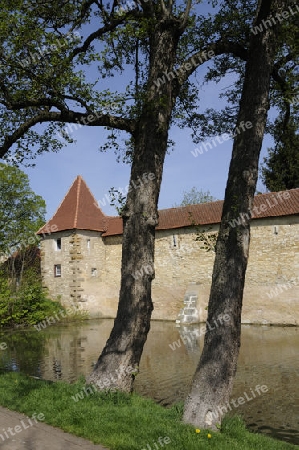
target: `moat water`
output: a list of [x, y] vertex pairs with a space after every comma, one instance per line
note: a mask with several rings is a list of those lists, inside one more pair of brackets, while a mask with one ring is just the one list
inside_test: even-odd
[[[299, 444], [299, 327], [272, 327], [243, 325], [242, 330], [242, 341], [237, 374], [229, 407], [232, 412], [243, 416], [248, 428], [294, 444]], [[73, 382], [81, 376], [90, 373], [111, 331], [114, 321], [105, 319], [62, 325], [52, 325], [43, 330], [9, 331], [0, 333], [0, 342], [7, 343], [7, 350], [0, 350], [0, 371], [21, 371], [27, 374], [49, 380], [62, 380]], [[144, 350], [140, 366], [140, 373], [135, 380], [135, 391], [145, 396], [151, 397], [160, 404], [169, 405], [185, 398], [202, 350], [204, 325], [195, 325], [187, 327], [177, 327], [175, 323], [155, 321], [151, 325], [151, 329]], [[267, 392], [262, 392], [259, 386], [267, 386]], [[174, 342], [181, 343], [179, 348]], [[244, 400], [238, 401], [241, 396]]]

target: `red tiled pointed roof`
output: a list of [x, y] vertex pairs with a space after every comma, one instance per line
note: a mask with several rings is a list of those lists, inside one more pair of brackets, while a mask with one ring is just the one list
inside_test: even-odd
[[77, 229], [98, 231], [103, 232], [107, 230], [107, 224], [108, 216], [105, 215], [99, 207], [96, 200], [81, 176], [77, 176], [65, 197], [54, 215], [37, 233], [38, 234], [49, 233], [49, 230], [59, 231]]
[[[90, 191], [82, 177], [78, 176], [69, 190], [58, 209], [50, 221], [36, 233], [38, 234], [49, 233], [50, 227], [56, 225], [55, 231], [69, 230], [73, 229], [90, 230], [103, 232], [103, 236], [121, 235], [123, 231], [122, 218], [115, 216], [106, 216], [99, 207], [94, 197]], [[192, 205], [161, 210], [159, 212], [159, 223], [156, 230], [166, 230], [187, 227], [195, 223], [199, 225], [210, 225], [220, 223], [223, 205], [223, 201], [215, 201], [215, 202]], [[286, 191], [255, 195], [252, 213], [252, 219], [258, 219], [283, 216], [299, 215], [299, 188]]]

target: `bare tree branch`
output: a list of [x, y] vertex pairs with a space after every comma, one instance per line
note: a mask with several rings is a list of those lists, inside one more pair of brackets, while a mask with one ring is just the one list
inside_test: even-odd
[[[291, 116], [291, 103], [292, 103], [288, 97], [289, 89], [289, 85], [285, 78], [280, 74], [280, 70], [282, 66], [291, 61], [295, 61], [296, 59], [294, 54], [290, 53], [285, 55], [276, 62], [273, 69], [272, 73], [272, 77], [275, 82], [279, 85], [282, 95], [282, 99], [284, 104], [285, 110], [284, 118], [283, 122], [282, 133], [283, 134], [287, 127], [289, 123]], [[297, 64], [295, 63], [292, 70], [294, 70]]]
[[81, 98], [77, 96], [68, 95], [66, 94], [61, 94], [63, 95], [58, 94], [61, 98], [73, 101], [75, 101], [81, 105], [81, 106], [85, 108], [87, 113], [92, 113], [91, 109], [90, 108], [86, 102]]
[[169, 11], [166, 7], [165, 2], [164, 4], [164, 0], [159, 0], [159, 4], [160, 3], [163, 14], [164, 17], [166, 18], [170, 16]]
[[67, 110], [69, 111], [57, 112], [40, 112], [35, 116], [23, 123], [11, 134], [5, 136], [3, 145], [0, 148], [0, 157], [2, 158], [15, 143], [20, 139], [34, 126], [39, 123], [51, 122], [70, 123], [74, 123], [80, 126], [104, 126], [126, 131], [134, 135], [135, 129], [135, 121], [107, 114], [103, 114], [98, 112], [91, 114], [85, 114]]
[[168, 9], [170, 14], [172, 14], [173, 6], [173, 0], [169, 0]]
[[287, 98], [288, 88], [289, 90], [288, 84], [284, 77], [280, 76], [279, 69], [281, 68], [281, 64], [277, 63], [274, 67], [272, 73], [272, 77], [274, 80], [279, 86], [282, 94], [282, 98], [285, 109], [285, 112], [283, 121], [282, 134], [283, 134], [286, 129], [291, 117], [291, 105]]
[[83, 44], [80, 46], [76, 48], [71, 52], [70, 59], [71, 60], [78, 54], [86, 52], [89, 47], [94, 40], [102, 36], [106, 33], [110, 31], [112, 31], [121, 23], [122, 23], [124, 18], [118, 20], [117, 19], [109, 24], [105, 25], [89, 35], [85, 40]]
[[112, 22], [104, 24], [105, 25], [89, 35], [81, 46], [77, 47], [71, 52], [70, 57], [70, 61], [77, 55], [81, 53], [85, 53], [94, 40], [99, 38], [108, 32], [114, 31], [117, 27], [119, 25], [125, 22], [128, 17], [133, 17], [137, 18], [142, 16], [137, 9], [133, 10], [130, 10], [125, 13], [117, 18], [110, 16]]
[[151, 0], [137, 0], [140, 4], [141, 5], [143, 10], [145, 14], [153, 18], [155, 17], [154, 7], [153, 5], [153, 1]]
[[19, 101], [15, 101], [7, 99], [3, 101], [0, 100], [0, 104], [1, 103], [9, 110], [18, 110], [26, 108], [34, 107], [38, 108], [43, 107], [55, 107], [61, 111], [67, 111], [68, 109], [63, 103], [51, 98], [44, 97], [46, 98], [35, 99], [31, 99]]
[[192, 0], [187, 0], [187, 3], [183, 18], [181, 24], [180, 29], [182, 32], [185, 28], [187, 24], [191, 8], [192, 4]]
[[180, 72], [177, 79], [178, 81], [180, 87], [199, 66], [216, 56], [223, 54], [231, 54], [245, 61], [247, 60], [247, 50], [241, 45], [237, 43], [226, 41], [221, 40], [214, 43], [212, 43], [205, 49], [194, 54], [182, 65], [177, 69], [176, 68], [176, 73]]

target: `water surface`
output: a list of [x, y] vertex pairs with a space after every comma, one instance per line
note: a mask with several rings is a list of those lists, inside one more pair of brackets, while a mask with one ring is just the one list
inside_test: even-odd
[[[249, 428], [295, 444], [299, 444], [299, 327], [272, 327], [245, 325], [242, 328], [242, 341], [236, 378], [230, 404], [233, 413], [241, 414]], [[105, 319], [62, 325], [53, 325], [41, 331], [17, 331], [0, 333], [0, 342], [6, 341], [8, 349], [0, 352], [0, 371], [21, 371], [28, 374], [50, 380], [64, 380], [72, 383], [81, 376], [90, 373], [110, 333], [113, 324], [112, 320]], [[140, 373], [135, 380], [135, 390], [142, 395], [147, 396], [164, 405], [169, 405], [186, 397], [202, 349], [204, 325], [199, 325], [179, 328], [172, 322], [153, 321], [144, 350], [140, 366]], [[169, 345], [179, 341], [181, 346], [173, 351]], [[268, 390], [265, 394], [256, 386], [266, 386]], [[244, 404], [238, 405], [238, 397], [244, 397]], [[186, 346], [181, 342], [181, 337], [188, 337]]]

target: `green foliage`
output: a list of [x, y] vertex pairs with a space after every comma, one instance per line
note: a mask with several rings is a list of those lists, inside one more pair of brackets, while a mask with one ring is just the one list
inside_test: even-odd
[[171, 450], [204, 450], [208, 449], [223, 450], [245, 450], [252, 449], [275, 450], [295, 450], [296, 446], [283, 442], [277, 441], [262, 435], [248, 432], [242, 420], [238, 418], [225, 418], [220, 432], [211, 432], [208, 439], [209, 430], [202, 430], [196, 434], [194, 427], [182, 423], [182, 405], [165, 408], [149, 399], [143, 398], [135, 394], [97, 392], [89, 395], [76, 402], [72, 399], [80, 392], [84, 392], [84, 384], [82, 380], [72, 384], [61, 382], [51, 382], [38, 380], [16, 373], [7, 373], [0, 376], [0, 402], [2, 406], [24, 413], [30, 417], [34, 413], [44, 413], [46, 423], [89, 440], [97, 444], [101, 444], [112, 450], [138, 450], [150, 447], [155, 449], [154, 443], [160, 446], [157, 442], [159, 437], [170, 437], [170, 443], [162, 447]]
[[122, 216], [122, 214], [124, 210], [126, 202], [126, 196], [120, 191], [113, 187], [109, 190], [109, 194], [111, 199], [110, 205], [115, 207], [119, 216]]
[[211, 226], [207, 229], [201, 229], [198, 225], [196, 228], [196, 236], [195, 241], [197, 241], [201, 242], [201, 244], [200, 248], [203, 249], [208, 252], [212, 251], [215, 252], [217, 239], [218, 237], [218, 232], [211, 232]]
[[28, 176], [19, 169], [15, 167], [0, 163], [0, 254], [10, 255], [20, 248], [24, 249], [33, 244], [37, 244], [39, 240], [34, 233], [41, 227], [44, 222], [45, 210], [45, 201], [39, 196], [34, 193], [30, 187]]
[[[276, 140], [276, 144], [274, 148], [269, 149], [269, 156], [264, 159], [264, 165], [261, 170], [262, 174], [262, 179], [268, 190], [274, 192], [290, 189], [299, 188], [299, 141], [298, 126], [294, 123], [290, 123], [282, 130], [281, 134], [275, 134]], [[276, 128], [280, 130], [283, 124], [279, 124], [280, 126]]]
[[216, 201], [216, 198], [211, 195], [209, 190], [207, 191], [199, 190], [195, 187], [191, 187], [193, 188], [189, 191], [184, 191], [183, 194], [183, 198], [180, 204], [174, 206], [189, 206], [187, 205], [206, 203]]
[[13, 332], [9, 329], [2, 327], [0, 329], [0, 341], [7, 343], [7, 350], [1, 354], [0, 372], [4, 373], [8, 371], [19, 371], [23, 373], [40, 375], [38, 364], [35, 363], [42, 360], [45, 353], [45, 343], [47, 338], [45, 333], [39, 333], [34, 329], [32, 330], [28, 328], [26, 330], [22, 329], [22, 332]]
[[48, 299], [44, 288], [42, 287], [41, 280], [37, 275], [35, 271], [29, 271], [26, 276], [21, 286], [18, 290], [13, 289], [10, 283], [6, 276], [0, 276], [0, 326], [4, 327], [27, 326], [33, 325], [54, 314], [64, 309], [58, 302], [54, 302]]
[[213, 231], [211, 231], [212, 227], [206, 228], [208, 229], [203, 229], [200, 225], [196, 223], [192, 214], [192, 212], [188, 212], [190, 224], [191, 225], [195, 228], [195, 232], [196, 236], [195, 241], [200, 242], [201, 242], [201, 244], [200, 248], [208, 252], [212, 251], [215, 252], [218, 235], [220, 233]]
[[[204, 112], [196, 108], [188, 115], [184, 114], [179, 124], [181, 128], [191, 127], [193, 140], [197, 143], [209, 138], [226, 133], [231, 133], [237, 125], [237, 118], [244, 78], [246, 57], [234, 58], [229, 52], [218, 56], [213, 59], [203, 81], [218, 83], [226, 79], [225, 87], [219, 97], [219, 107], [215, 108], [208, 107]], [[298, 27], [298, 14], [291, 14], [288, 19], [284, 20], [278, 32], [279, 36], [279, 43], [274, 63], [273, 78], [271, 82], [270, 102], [272, 110], [267, 123], [266, 132], [273, 136], [275, 132], [277, 112], [285, 112], [287, 102], [288, 103], [290, 117], [298, 118], [299, 109], [298, 94], [298, 58], [299, 50]], [[223, 42], [236, 42], [240, 47], [241, 53], [247, 54], [250, 37], [252, 35], [258, 2], [254, 0], [228, 0], [215, 2], [218, 7], [207, 14], [199, 17], [197, 21], [200, 31], [193, 37], [185, 36], [186, 46], [197, 43], [201, 49], [213, 42], [219, 40]]]

